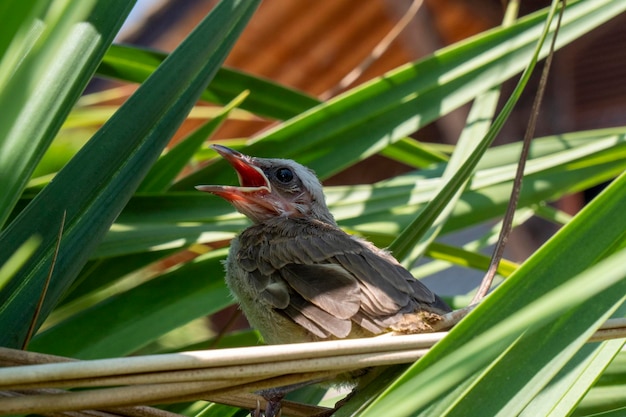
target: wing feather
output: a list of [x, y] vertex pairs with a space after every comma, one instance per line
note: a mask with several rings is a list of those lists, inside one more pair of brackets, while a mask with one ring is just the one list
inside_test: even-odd
[[289, 308], [284, 312], [298, 323], [306, 323], [312, 328], [316, 328], [327, 334], [320, 336], [319, 333], [313, 333], [321, 337], [328, 337], [328, 334], [331, 334], [338, 338], [344, 338], [348, 336], [351, 330], [351, 323], [350, 319], [340, 319], [310, 303], [298, 295], [293, 295]]
[[325, 338], [329, 336], [344, 337], [351, 332], [351, 321], [371, 333], [379, 333], [388, 328], [400, 315], [421, 310], [441, 312], [450, 310], [447, 306], [406, 270], [388, 253], [378, 249], [368, 242], [352, 237], [334, 226], [314, 220], [278, 218], [246, 229], [239, 237], [240, 249], [238, 253], [239, 264], [247, 271], [254, 286], [259, 288], [262, 298], [297, 323], [318, 337]]
[[290, 286], [306, 300], [323, 310], [340, 319], [349, 319], [357, 313], [360, 308], [360, 291], [356, 279], [342, 268], [334, 264], [317, 264], [313, 265], [297, 264], [288, 264], [281, 271], [281, 275]]
[[324, 326], [319, 326], [305, 316], [299, 311], [297, 307], [293, 305], [288, 305], [285, 309], [281, 310], [284, 314], [296, 323], [316, 336], [320, 338], [326, 338], [331, 334], [322, 328]]
[[286, 285], [281, 281], [276, 280], [265, 287], [260, 293], [261, 297], [275, 308], [280, 309], [286, 309], [290, 302], [290, 296], [289, 291]]

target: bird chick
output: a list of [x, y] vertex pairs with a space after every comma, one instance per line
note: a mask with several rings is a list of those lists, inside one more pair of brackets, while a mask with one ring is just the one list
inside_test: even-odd
[[[363, 239], [349, 235], [339, 228], [325, 202], [322, 186], [313, 171], [291, 160], [254, 158], [220, 145], [211, 146], [233, 166], [238, 175], [240, 186], [202, 185], [195, 188], [223, 197], [254, 223], [232, 241], [226, 264], [226, 282], [251, 325], [259, 331], [267, 343], [278, 344], [373, 336], [387, 332], [417, 333], [432, 331], [432, 325], [451, 310], [443, 301], [409, 273], [393, 256]], [[254, 416], [280, 416], [282, 395], [297, 387], [283, 387], [261, 393], [268, 403], [264, 414], [258, 408], [250, 413]], [[362, 370], [336, 377], [335, 382], [353, 385], [365, 376]]]
[[221, 145], [212, 145], [214, 149], [235, 168], [241, 186], [202, 185], [195, 188], [223, 197], [254, 223], [232, 241], [226, 265], [226, 282], [252, 326], [257, 329], [268, 343], [277, 344], [372, 336], [386, 332], [418, 333], [431, 331], [431, 324], [451, 310], [442, 300], [416, 279], [387, 252], [362, 239], [347, 234], [339, 228], [325, 202], [322, 186], [313, 171], [291, 160], [258, 158], [247, 156]]

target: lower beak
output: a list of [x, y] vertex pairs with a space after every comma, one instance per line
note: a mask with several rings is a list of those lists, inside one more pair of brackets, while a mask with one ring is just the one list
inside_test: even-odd
[[237, 151], [221, 145], [210, 145], [236, 170], [240, 185], [241, 186], [200, 185], [195, 187], [198, 190], [215, 194], [220, 196], [230, 201], [235, 200], [244, 200], [257, 193], [266, 194], [271, 192], [271, 187], [267, 178], [261, 169], [255, 165], [253, 159]]

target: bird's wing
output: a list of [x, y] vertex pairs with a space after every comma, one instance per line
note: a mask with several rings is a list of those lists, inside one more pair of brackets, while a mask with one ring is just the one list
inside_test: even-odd
[[379, 333], [389, 326], [384, 319], [402, 313], [408, 313], [434, 306], [441, 309], [440, 302], [432, 292], [418, 281], [389, 254], [364, 241], [354, 238], [337, 228], [321, 222], [299, 219], [281, 219], [250, 227], [239, 236], [240, 247], [237, 257], [238, 264], [248, 273], [251, 282], [259, 292], [262, 299], [283, 312], [294, 321], [320, 337], [326, 337], [330, 334], [344, 338], [349, 334], [352, 320], [373, 333]]

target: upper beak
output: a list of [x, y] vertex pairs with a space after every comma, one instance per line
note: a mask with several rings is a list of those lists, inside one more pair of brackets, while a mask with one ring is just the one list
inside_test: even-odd
[[240, 186], [209, 185], [200, 185], [195, 187], [196, 189], [218, 195], [232, 202], [237, 201], [246, 201], [250, 202], [256, 196], [268, 194], [271, 192], [271, 186], [269, 180], [260, 168], [255, 164], [254, 159], [237, 151], [221, 145], [214, 144], [210, 146], [221, 155], [236, 170], [239, 180]]

